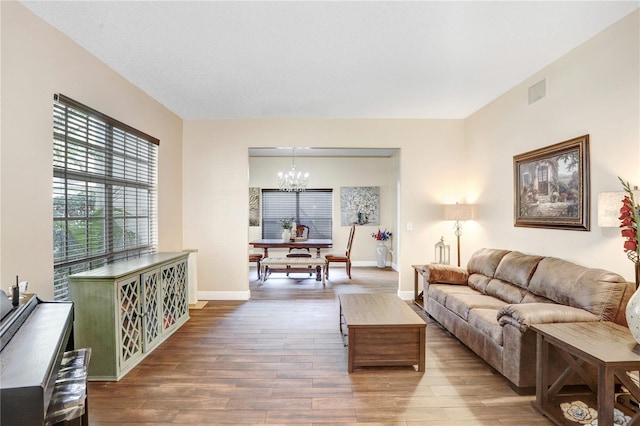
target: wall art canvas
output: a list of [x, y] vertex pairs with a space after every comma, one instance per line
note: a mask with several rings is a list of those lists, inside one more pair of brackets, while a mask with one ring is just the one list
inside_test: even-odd
[[379, 187], [341, 187], [340, 191], [341, 209], [341, 226], [348, 226], [353, 224], [364, 225], [380, 225], [380, 191]]
[[260, 226], [260, 188], [254, 187], [249, 187], [249, 226]]
[[514, 156], [514, 200], [515, 226], [589, 231], [590, 227], [589, 206], [589, 134], [570, 140], [522, 154]]

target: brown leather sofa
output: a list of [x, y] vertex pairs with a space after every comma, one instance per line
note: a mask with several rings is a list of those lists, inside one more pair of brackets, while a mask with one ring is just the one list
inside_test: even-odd
[[[431, 264], [423, 267], [423, 294], [425, 311], [446, 329], [510, 381], [513, 388], [520, 393], [530, 393], [535, 390], [536, 334], [528, 327], [533, 324], [556, 322], [597, 321], [612, 321], [626, 326], [625, 309], [628, 300], [635, 290], [635, 285], [617, 274], [599, 269], [589, 268], [556, 258], [530, 255], [514, 251], [484, 248], [474, 253], [470, 259], [466, 269], [447, 265]], [[558, 354], [552, 354], [553, 374], [561, 372], [565, 365]]]

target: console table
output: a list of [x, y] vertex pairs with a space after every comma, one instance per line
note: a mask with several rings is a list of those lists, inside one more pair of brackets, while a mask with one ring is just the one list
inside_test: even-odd
[[157, 253], [115, 263], [69, 276], [70, 291], [75, 313], [74, 338], [76, 346], [93, 348], [88, 372], [88, 380], [118, 381], [189, 319], [188, 302], [188, 252], [174, 253]]
[[[640, 413], [635, 414], [616, 404], [614, 395], [616, 379], [627, 389], [636, 400], [640, 400], [640, 389], [627, 374], [628, 371], [636, 371], [640, 369], [640, 348], [627, 328], [610, 322], [576, 322], [572, 323], [533, 324], [531, 328], [537, 333], [537, 360], [536, 399], [533, 403], [534, 408], [558, 425], [575, 425], [580, 424], [566, 419], [560, 407], [561, 403], [581, 401], [593, 408], [597, 408], [598, 426], [613, 426], [614, 406], [633, 418], [629, 425], [640, 425]], [[550, 346], [554, 346], [563, 358], [567, 361], [568, 367], [554, 382], [550, 383], [548, 371]], [[591, 392], [584, 395], [578, 394], [574, 391], [563, 393], [564, 383], [576, 373], [583, 380]], [[593, 365], [598, 372], [596, 384], [583, 368], [585, 362]]]

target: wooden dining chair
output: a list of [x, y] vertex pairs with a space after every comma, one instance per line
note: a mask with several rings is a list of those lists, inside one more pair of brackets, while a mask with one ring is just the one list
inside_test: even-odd
[[[312, 257], [309, 248], [290, 248], [288, 253], [285, 257], [292, 258], [308, 258]], [[309, 239], [309, 226], [301, 224], [296, 224], [296, 232], [295, 239]], [[310, 277], [314, 271], [310, 266]], [[287, 272], [285, 276], [289, 276], [289, 272]]]
[[[295, 239], [309, 239], [309, 226], [301, 224], [296, 224], [296, 232]], [[304, 249], [298, 248], [299, 249], [290, 248], [288, 253], [286, 257], [311, 257], [311, 254], [309, 248]]]
[[352, 246], [354, 236], [355, 232], [355, 223], [351, 228], [349, 235], [347, 247], [345, 255], [326, 254], [325, 257], [327, 261], [326, 274], [326, 278], [329, 279], [329, 267], [332, 262], [337, 263], [345, 263], [346, 271], [349, 279], [351, 279], [351, 265], [350, 254]]

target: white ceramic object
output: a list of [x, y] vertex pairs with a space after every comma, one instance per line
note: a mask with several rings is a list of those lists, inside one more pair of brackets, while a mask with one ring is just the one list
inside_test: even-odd
[[377, 248], [376, 246], [377, 258], [377, 267], [380, 268], [385, 268], [386, 266], [386, 262], [387, 254], [388, 250], [383, 241], [379, 241]]
[[638, 289], [631, 297], [628, 302], [626, 309], [626, 317], [629, 328], [635, 340], [640, 344], [640, 292]]

